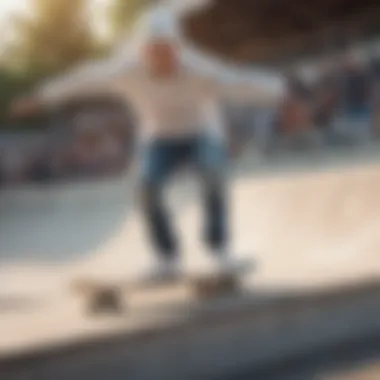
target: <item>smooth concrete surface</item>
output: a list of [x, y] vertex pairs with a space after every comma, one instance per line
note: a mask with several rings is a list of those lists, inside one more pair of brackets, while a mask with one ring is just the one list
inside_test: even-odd
[[[287, 303], [288, 299], [314, 299], [309, 292], [325, 292], [344, 285], [379, 279], [380, 270], [379, 247], [380, 168], [376, 151], [370, 154], [359, 152], [353, 159], [358, 165], [344, 165], [347, 155], [295, 161], [295, 165], [282, 165], [278, 176], [278, 165], [260, 165], [260, 158], [256, 156], [254, 165], [250, 155], [236, 170], [232, 194], [232, 219], [234, 246], [237, 256], [253, 256], [259, 264], [258, 269], [246, 282], [249, 296], [223, 300], [205, 305], [197, 305], [187, 288], [175, 293], [150, 296], [136, 295], [131, 301], [131, 313], [122, 318], [91, 320], [82, 315], [79, 302], [67, 291], [71, 279], [79, 274], [92, 274], [112, 279], [135, 275], [150, 262], [150, 254], [139, 215], [135, 209], [130, 184], [126, 179], [90, 185], [55, 187], [43, 190], [31, 189], [3, 193], [0, 204], [1, 218], [0, 239], [0, 281], [3, 285], [0, 291], [0, 356], [7, 357], [93, 339], [114, 334], [123, 337], [122, 345], [116, 344], [112, 362], [105, 360], [101, 348], [98, 356], [84, 352], [72, 372], [62, 372], [61, 379], [86, 374], [101, 377], [96, 369], [103, 363], [116, 377], [128, 374], [128, 378], [157, 378], [154, 374], [174, 375], [173, 371], [184, 371], [185, 375], [210, 376], [209, 371], [232, 371], [240, 361], [235, 355], [242, 355], [242, 365], [313, 345], [326, 343], [336, 333], [339, 339], [350, 338], [351, 333], [362, 335], [379, 327], [378, 292], [373, 287], [359, 296], [347, 297], [343, 308], [330, 309], [310, 303], [305, 312], [296, 301]], [[183, 252], [186, 265], [202, 267], [207, 264], [207, 255], [200, 243], [200, 212], [196, 199], [196, 185], [186, 181], [172, 188], [169, 198], [177, 217], [179, 232], [184, 239]], [[48, 379], [56, 369], [37, 362], [32, 360]], [[196, 322], [201, 324], [183, 341], [181, 331]], [[278, 335], [277, 325], [289, 326], [283, 331], [297, 333], [299, 337]], [[141, 351], [137, 350], [133, 339], [138, 335], [145, 342]], [[262, 309], [268, 312], [259, 324], [252, 314], [259, 314]], [[343, 290], [334, 293], [337, 308]], [[225, 324], [217, 324], [218, 316], [226, 316]], [[302, 322], [293, 323], [301, 314], [305, 317]], [[301, 172], [290, 172], [291, 166], [299, 168]], [[152, 364], [148, 367], [140, 365], [147, 360]], [[171, 341], [167, 349], [162, 339]], [[260, 335], [268, 343], [260, 344]], [[314, 170], [306, 171], [309, 164]], [[210, 347], [203, 352], [200, 347]]]
[[376, 380], [380, 378], [380, 336], [373, 336], [361, 339], [334, 345], [330, 347], [324, 347], [319, 350], [314, 350], [292, 358], [277, 362], [275, 365], [265, 366], [258, 368], [246, 370], [242, 372], [233, 374], [233, 376], [222, 376], [220, 380], [287, 380]]
[[380, 283], [364, 283], [351, 288], [343, 288], [294, 296], [284, 296], [270, 302], [258, 303], [253, 307], [240, 305], [224, 315], [211, 312], [188, 316], [154, 328], [121, 333], [88, 342], [65, 345], [51, 350], [47, 349], [16, 357], [12, 356], [0, 360], [0, 374], [8, 379], [101, 379], [213, 379], [227, 378], [245, 371], [275, 365], [279, 362], [338, 344], [347, 344], [380, 334]]
[[109, 239], [128, 217], [128, 213], [131, 208], [131, 185], [128, 177], [105, 181], [95, 181], [91, 183], [35, 185], [16, 188], [8, 188], [0, 192], [0, 260], [1, 264], [19, 262], [24, 263], [29, 260], [33, 262], [46, 263], [52, 262], [57, 264], [69, 262], [92, 251]]

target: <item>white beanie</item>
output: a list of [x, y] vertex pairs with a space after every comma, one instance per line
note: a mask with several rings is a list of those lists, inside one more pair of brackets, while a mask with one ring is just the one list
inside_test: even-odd
[[179, 15], [173, 8], [166, 6], [158, 6], [150, 9], [138, 19], [133, 33], [131, 42], [134, 47], [138, 48], [150, 41], [154, 39], [167, 39], [176, 43], [180, 43], [183, 39]]
[[182, 0], [178, 0], [178, 3], [173, 4], [173, 0], [171, 2], [149, 7], [136, 21], [132, 34], [125, 45], [124, 43], [117, 49], [121, 55], [127, 55], [136, 56], [139, 52], [142, 46], [154, 39], [167, 39], [179, 45], [186, 45], [188, 42], [184, 36], [181, 23], [182, 17], [205, 6], [210, 4], [212, 0], [198, 0], [194, 2], [189, 2], [193, 5], [183, 6], [188, 1]]
[[149, 8], [147, 12], [143, 14], [138, 21], [136, 27], [136, 34], [145, 39], [155, 38], [182, 39], [181, 18], [189, 13], [196, 12], [209, 6], [213, 2], [210, 0], [171, 0], [165, 2], [161, 0], [161, 4]]

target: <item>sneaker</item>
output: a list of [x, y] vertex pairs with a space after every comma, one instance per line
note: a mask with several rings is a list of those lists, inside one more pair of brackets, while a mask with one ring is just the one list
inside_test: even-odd
[[160, 258], [141, 276], [141, 281], [148, 284], [152, 285], [156, 285], [169, 284], [177, 281], [182, 277], [183, 273], [180, 261], [176, 258], [164, 259]]
[[213, 251], [212, 255], [217, 274], [220, 275], [239, 273], [243, 271], [248, 270], [251, 266], [251, 262], [248, 260], [239, 259], [228, 250], [223, 250], [221, 251]]

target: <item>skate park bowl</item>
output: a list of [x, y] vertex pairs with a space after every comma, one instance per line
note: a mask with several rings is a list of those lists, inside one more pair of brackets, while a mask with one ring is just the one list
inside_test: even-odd
[[79, 183], [54, 184], [16, 188], [8, 188], [3, 190], [0, 202], [0, 208], [2, 217], [0, 221], [0, 249], [2, 262], [25, 260], [62, 263], [69, 261], [86, 252], [90, 252], [100, 245], [120, 226], [127, 215], [131, 202], [131, 198], [128, 193], [128, 179], [123, 177], [107, 181], [95, 181], [91, 184], [85, 182]]
[[[249, 151], [236, 164], [231, 175], [232, 224], [234, 251], [238, 255], [255, 257], [258, 269], [246, 280], [246, 291], [238, 296], [197, 303], [187, 292], [161, 299], [138, 297], [132, 300], [131, 312], [119, 317], [92, 319], [83, 314], [79, 302], [66, 290], [72, 276], [91, 273], [114, 278], [132, 275], [149, 262], [150, 254], [134, 198], [133, 181], [128, 175], [113, 180], [4, 190], [1, 194], [0, 249], [0, 379], [104, 379], [141, 379], [246, 378], [281, 379], [280, 372], [286, 373], [287, 363], [293, 363], [296, 369], [319, 359], [335, 357], [352, 366], [351, 351], [379, 360], [380, 314], [380, 261], [379, 257], [380, 157], [377, 147], [354, 151], [344, 151], [305, 157], [295, 157], [266, 160]], [[199, 241], [200, 210], [196, 184], [188, 177], [175, 180], [168, 197], [183, 241], [184, 261], [190, 265], [202, 265], [206, 255]], [[316, 370], [309, 368], [310, 372], [302, 378], [318, 379]]]

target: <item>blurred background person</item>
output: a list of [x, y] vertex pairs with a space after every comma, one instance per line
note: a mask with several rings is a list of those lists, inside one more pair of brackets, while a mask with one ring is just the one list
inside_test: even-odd
[[295, 74], [291, 74], [288, 78], [287, 83], [287, 95], [279, 112], [278, 120], [278, 124], [276, 140], [277, 140], [276, 146], [281, 149], [294, 151], [305, 150], [310, 150], [321, 149], [323, 142], [320, 132], [315, 127], [313, 116], [313, 95], [312, 90], [306, 82]]
[[339, 81], [338, 110], [336, 130], [341, 133], [352, 142], [356, 144], [369, 143], [373, 136], [371, 111], [371, 106], [373, 94], [373, 90], [370, 72], [369, 68], [363, 58], [354, 53], [350, 52], [344, 58], [340, 74]]
[[332, 125], [333, 125], [334, 116], [336, 112], [338, 97], [338, 85], [337, 81], [338, 79], [335, 67], [326, 63], [321, 69], [321, 71], [318, 76], [314, 88], [314, 121], [318, 130], [320, 130], [325, 139], [326, 144], [334, 144], [335, 142]]
[[375, 140], [379, 140], [380, 136], [380, 58], [376, 56], [371, 58], [370, 63], [372, 87], [371, 111], [372, 115], [371, 120], [373, 132], [373, 136]]

